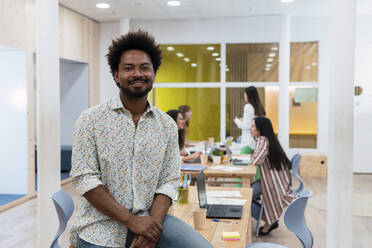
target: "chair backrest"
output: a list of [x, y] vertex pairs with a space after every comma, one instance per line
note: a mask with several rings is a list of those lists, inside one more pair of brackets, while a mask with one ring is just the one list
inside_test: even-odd
[[311, 190], [307, 190], [304, 192], [288, 206], [284, 216], [284, 221], [287, 227], [290, 231], [294, 233], [301, 242], [304, 248], [311, 248], [313, 245], [313, 236], [306, 224], [305, 218], [304, 214], [309, 197], [313, 194]]
[[66, 192], [62, 190], [59, 190], [52, 195], [52, 199], [56, 209], [59, 221], [59, 228], [55, 237], [50, 247], [53, 248], [60, 248], [60, 246], [58, 243], [58, 239], [60, 236], [65, 230], [67, 226], [68, 221], [72, 215], [74, 210], [74, 203], [70, 195]]
[[299, 196], [299, 194], [303, 191], [304, 187], [303, 181], [299, 174], [299, 164], [302, 156], [298, 153], [294, 155], [291, 160], [292, 167], [291, 171], [294, 176], [296, 177], [299, 182], [299, 186], [298, 188], [293, 190], [295, 197]]

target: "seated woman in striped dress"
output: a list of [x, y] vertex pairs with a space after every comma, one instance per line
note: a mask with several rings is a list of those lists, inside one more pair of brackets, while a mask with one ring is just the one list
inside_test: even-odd
[[257, 143], [251, 158], [252, 164], [259, 166], [261, 175], [259, 179], [252, 183], [251, 186], [253, 189], [253, 196], [251, 209], [252, 215], [256, 220], [258, 219], [261, 205], [258, 201], [261, 194], [263, 198], [264, 210], [262, 217], [266, 224], [260, 228], [259, 235], [266, 235], [279, 226], [278, 222], [279, 218], [283, 211], [290, 203], [293, 199], [292, 192], [290, 187], [291, 183], [291, 174], [290, 176], [291, 163], [287, 157], [274, 133], [272, 125], [269, 119], [265, 117], [257, 117], [253, 119], [250, 131], [251, 135], [256, 139]]

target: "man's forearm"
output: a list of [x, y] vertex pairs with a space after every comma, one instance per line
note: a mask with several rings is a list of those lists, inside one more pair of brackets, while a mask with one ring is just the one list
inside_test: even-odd
[[88, 201], [92, 205], [98, 210], [107, 216], [127, 226], [129, 221], [131, 217], [133, 217], [132, 213], [123, 206], [117, 202], [105, 188], [101, 184], [99, 186], [87, 192], [83, 195]]
[[161, 194], [156, 194], [151, 208], [150, 215], [151, 216], [162, 223], [164, 218], [168, 211], [170, 206], [171, 206], [171, 200], [168, 196]]

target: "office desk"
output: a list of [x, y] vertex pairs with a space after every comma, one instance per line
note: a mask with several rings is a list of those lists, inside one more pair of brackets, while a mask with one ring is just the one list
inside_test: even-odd
[[[237, 220], [231, 220], [231, 223], [221, 222], [214, 222], [210, 219], [207, 219], [207, 228], [202, 230], [196, 230], [201, 234], [214, 246], [212, 247], [225, 248], [240, 247], [244, 248], [246, 245], [251, 243], [251, 214], [250, 210], [253, 191], [251, 188], [237, 188], [215, 187], [207, 187], [207, 191], [218, 190], [236, 190], [241, 192], [243, 199], [247, 200], [243, 207], [243, 211], [242, 218]], [[182, 204], [174, 203], [168, 213], [184, 221], [192, 227], [194, 227], [193, 222], [193, 216], [192, 211], [199, 208], [196, 186], [191, 186], [189, 196], [189, 204]], [[224, 241], [222, 238], [222, 232], [239, 232], [240, 236], [240, 241]]]
[[[238, 168], [242, 168], [242, 170], [230, 172], [229, 171], [225, 171], [210, 169], [211, 167], [216, 166], [232, 166], [229, 162], [218, 165], [216, 165], [210, 162], [209, 161], [207, 167], [204, 171], [204, 174], [205, 178], [241, 178], [242, 180], [242, 187], [246, 187], [249, 188], [251, 179], [252, 178], [256, 175], [256, 166], [251, 165], [247, 166], [233, 166]], [[199, 173], [199, 171], [182, 171], [182, 173], [187, 173], [191, 175], [194, 179]], [[216, 183], [238, 183], [235, 181], [208, 181], [207, 179], [207, 183], [211, 182]], [[187, 164], [190, 165], [200, 165], [199, 163], [197, 164]]]

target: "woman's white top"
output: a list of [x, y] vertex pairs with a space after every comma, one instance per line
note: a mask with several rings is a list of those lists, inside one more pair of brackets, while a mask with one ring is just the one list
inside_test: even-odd
[[250, 133], [251, 123], [253, 119], [255, 116], [255, 114], [253, 106], [249, 103], [248, 103], [244, 105], [243, 119], [234, 119], [235, 124], [239, 127], [238, 128], [242, 129], [242, 133], [241, 144], [246, 145], [247, 145], [253, 149], [255, 148], [256, 142], [253, 138]]

